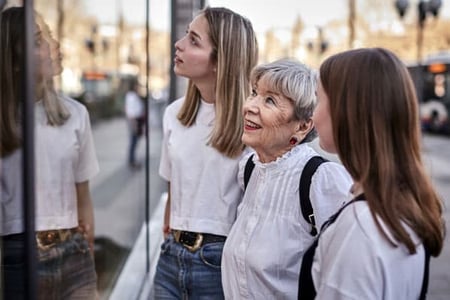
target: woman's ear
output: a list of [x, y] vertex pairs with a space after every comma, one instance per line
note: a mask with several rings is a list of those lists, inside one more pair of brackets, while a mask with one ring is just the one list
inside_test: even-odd
[[310, 131], [313, 129], [314, 125], [312, 119], [310, 119], [306, 121], [299, 121], [298, 124], [297, 128], [296, 135], [299, 139], [300, 142], [303, 141]]

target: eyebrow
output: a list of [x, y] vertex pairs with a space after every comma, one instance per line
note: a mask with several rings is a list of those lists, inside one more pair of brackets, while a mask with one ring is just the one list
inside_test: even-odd
[[188, 27], [187, 30], [189, 34], [193, 34], [192, 35], [200, 40], [202, 40], [201, 36], [199, 34]]
[[192, 35], [193, 35], [200, 40], [202, 40], [201, 36], [194, 31], [190, 31]]

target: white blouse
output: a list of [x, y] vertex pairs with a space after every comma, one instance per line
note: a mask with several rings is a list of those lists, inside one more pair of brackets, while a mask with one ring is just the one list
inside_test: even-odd
[[[225, 243], [222, 259], [222, 280], [225, 295], [227, 299], [297, 299], [298, 281], [302, 256], [314, 239], [310, 234], [310, 226], [303, 217], [300, 209], [299, 190], [299, 183], [302, 170], [309, 159], [318, 154], [306, 144], [301, 144], [275, 161], [268, 163], [261, 163], [255, 153], [254, 159], [255, 167], [252, 173], [242, 202], [238, 208], [238, 216]], [[351, 182], [351, 178], [342, 165], [332, 162], [321, 164], [311, 179], [310, 198], [318, 228], [348, 199]], [[239, 181], [243, 188], [243, 175], [248, 156], [240, 162]]]

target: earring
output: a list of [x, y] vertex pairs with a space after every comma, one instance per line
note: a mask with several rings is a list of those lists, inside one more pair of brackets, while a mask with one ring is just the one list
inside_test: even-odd
[[294, 136], [290, 138], [292, 139], [289, 140], [289, 144], [294, 146], [295, 145], [299, 142], [298, 141], [297, 137]]

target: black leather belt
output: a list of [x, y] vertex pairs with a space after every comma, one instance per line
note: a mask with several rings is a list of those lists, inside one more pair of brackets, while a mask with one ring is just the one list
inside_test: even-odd
[[200, 233], [185, 231], [176, 230], [172, 230], [172, 233], [176, 242], [180, 243], [192, 252], [194, 252], [204, 245], [210, 243], [225, 242], [227, 236], [223, 236], [205, 233]]
[[[78, 232], [80, 232], [78, 228], [73, 228], [69, 229], [65, 229], [42, 231], [36, 231], [35, 236], [38, 249], [45, 250], [50, 248], [61, 242], [63, 242], [69, 239]], [[25, 233], [19, 233], [17, 234], [13, 234], [0, 237], [5, 241], [25, 241]]]

